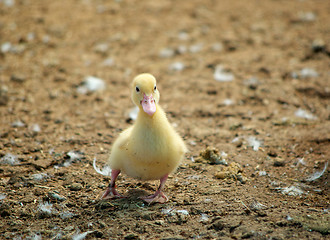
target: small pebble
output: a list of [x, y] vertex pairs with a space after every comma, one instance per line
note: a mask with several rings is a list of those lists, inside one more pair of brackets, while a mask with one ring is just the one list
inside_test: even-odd
[[49, 192], [48, 194], [49, 198], [54, 200], [59, 201], [61, 202], [66, 200], [66, 199], [65, 197], [58, 194], [54, 192]]
[[82, 190], [83, 187], [82, 184], [78, 183], [74, 183], [69, 186], [69, 187], [71, 191], [78, 191]]
[[22, 83], [26, 81], [26, 80], [25, 76], [19, 75], [12, 75], [10, 79], [12, 81], [18, 83]]
[[313, 52], [318, 53], [316, 52], [321, 52], [326, 50], [326, 45], [323, 39], [315, 39], [312, 44], [312, 48]]
[[280, 158], [279, 158], [275, 159], [275, 161], [273, 163], [274, 166], [276, 167], [280, 167], [285, 166], [285, 160]]

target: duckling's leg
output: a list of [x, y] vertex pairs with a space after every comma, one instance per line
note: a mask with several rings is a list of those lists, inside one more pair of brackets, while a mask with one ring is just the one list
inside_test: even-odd
[[160, 179], [160, 184], [156, 192], [152, 195], [146, 197], [140, 198], [146, 202], [151, 203], [156, 203], [156, 202], [160, 203], [164, 203], [168, 201], [168, 197], [161, 191], [164, 189], [165, 183], [168, 177], [168, 174], [165, 175], [165, 176]]
[[100, 199], [109, 199], [118, 198], [122, 198], [123, 196], [118, 193], [116, 189], [116, 185], [115, 182], [117, 178], [121, 171], [119, 170], [112, 170], [111, 173], [111, 180], [109, 185], [104, 193]]

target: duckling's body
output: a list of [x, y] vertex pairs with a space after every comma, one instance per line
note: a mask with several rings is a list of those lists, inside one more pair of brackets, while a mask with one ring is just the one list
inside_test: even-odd
[[175, 171], [179, 165], [186, 151], [185, 145], [183, 141], [167, 120], [166, 115], [162, 108], [158, 105], [159, 97], [159, 93], [156, 87], [156, 80], [151, 74], [140, 74], [133, 80], [132, 91], [132, 100], [140, 109], [138, 116], [134, 125], [122, 132], [114, 144], [109, 158], [108, 163], [112, 171], [112, 177], [111, 182], [107, 190], [104, 194], [102, 198], [110, 198], [119, 196], [115, 189], [115, 182], [116, 178], [121, 171], [134, 178], [142, 180], [153, 180], [160, 179], [161, 183], [159, 188], [154, 195], [143, 199], [149, 202], [166, 202], [168, 199], [162, 192], [167, 176]]

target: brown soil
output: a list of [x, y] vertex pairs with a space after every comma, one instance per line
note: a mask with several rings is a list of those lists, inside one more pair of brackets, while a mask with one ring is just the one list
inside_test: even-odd
[[[161, 1], [143, 0], [136, 1], [71, 0], [65, 1], [17, 0], [13, 1], [0, 1], [0, 112], [1, 116], [0, 129], [0, 232], [3, 239], [82, 239], [85, 233], [87, 239], [324, 239], [329, 238], [329, 170], [322, 171], [330, 159], [329, 91], [330, 41], [330, 1], [305, 0], [223, 1], [204, 0], [188, 1]], [[118, 191], [127, 195], [127, 199], [99, 202], [97, 199], [109, 182], [109, 178], [96, 173], [93, 167], [94, 156], [100, 168], [105, 162], [112, 144], [119, 132], [131, 124], [127, 114], [133, 106], [129, 97], [129, 84], [133, 77], [142, 72], [150, 72], [157, 77], [161, 94], [161, 104], [190, 150], [178, 171], [169, 178], [165, 188], [170, 200], [167, 204], [146, 205], [137, 197], [154, 191], [159, 182], [141, 183], [122, 174], [118, 180]], [[87, 75], [104, 79], [106, 86], [105, 90], [84, 94], [76, 91]], [[215, 81], [214, 74], [219, 64], [234, 75], [234, 80], [227, 82]], [[315, 172], [324, 173], [313, 181], [305, 181]], [[306, 117], [299, 117], [296, 113], [308, 113]], [[17, 161], [9, 164], [8, 159]]]

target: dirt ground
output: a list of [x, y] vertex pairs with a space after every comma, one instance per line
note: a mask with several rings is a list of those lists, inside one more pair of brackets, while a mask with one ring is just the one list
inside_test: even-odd
[[[0, 177], [0, 239], [252, 239], [328, 239], [330, 230], [329, 202], [330, 116], [329, 93], [330, 63], [330, 1], [308, 0], [221, 1], [205, 0], [184, 1], [120, 0], [115, 1], [91, 0], [46, 1], [42, 0], [0, 0]], [[166, 111], [170, 121], [186, 142], [189, 151], [176, 173], [170, 176], [165, 191], [171, 200], [165, 204], [146, 205], [137, 197], [153, 192], [157, 187], [158, 181], [143, 183], [123, 175], [118, 178], [118, 191], [129, 198], [102, 202], [97, 199], [109, 183], [109, 178], [98, 174], [93, 167], [94, 157], [99, 168], [104, 166], [113, 142], [120, 132], [132, 124], [129, 114], [133, 106], [129, 97], [129, 84], [134, 76], [143, 72], [150, 72], [157, 77], [161, 98], [160, 103]], [[103, 80], [104, 90], [88, 91], [82, 83], [89, 75]]]

